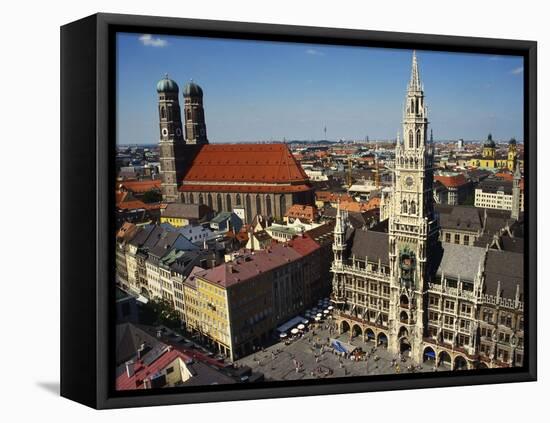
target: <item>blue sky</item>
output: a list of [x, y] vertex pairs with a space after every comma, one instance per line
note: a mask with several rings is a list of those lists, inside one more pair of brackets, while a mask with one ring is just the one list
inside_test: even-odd
[[[408, 50], [333, 46], [156, 35], [120, 34], [117, 40], [117, 142], [123, 144], [151, 144], [159, 142], [156, 83], [167, 73], [181, 88], [191, 78], [203, 88], [207, 129], [210, 142], [264, 141], [288, 139], [322, 139], [325, 125], [328, 139], [387, 139], [394, 138], [401, 128], [402, 106], [409, 77], [412, 51]], [[424, 85], [430, 120], [435, 139], [484, 139], [490, 131], [496, 140], [523, 139], [523, 61], [521, 57], [417, 51], [421, 78]]]

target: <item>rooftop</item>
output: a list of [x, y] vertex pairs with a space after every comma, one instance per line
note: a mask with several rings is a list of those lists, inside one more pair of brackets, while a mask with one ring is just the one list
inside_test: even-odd
[[204, 144], [193, 160], [184, 178], [184, 183], [209, 182], [246, 182], [279, 183], [306, 182], [308, 178], [304, 171], [292, 155], [286, 144]]

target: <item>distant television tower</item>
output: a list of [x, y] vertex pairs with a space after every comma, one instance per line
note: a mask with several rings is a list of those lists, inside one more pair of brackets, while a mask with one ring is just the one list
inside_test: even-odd
[[327, 132], [327, 128], [325, 124], [324, 129], [324, 139], [327, 140], [327, 134], [326, 136]]

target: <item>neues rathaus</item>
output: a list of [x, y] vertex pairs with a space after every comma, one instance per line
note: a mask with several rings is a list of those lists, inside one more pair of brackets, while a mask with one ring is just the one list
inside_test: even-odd
[[514, 209], [504, 224], [489, 237], [480, 236], [473, 246], [444, 242], [440, 239], [439, 215], [434, 207], [433, 191], [434, 141], [428, 139], [428, 118], [416, 55], [413, 54], [411, 77], [407, 89], [402, 129], [403, 137], [396, 145], [389, 219], [370, 229], [353, 229], [348, 223], [346, 214], [338, 208], [334, 232], [333, 291], [332, 298], [337, 310], [336, 317], [339, 330], [387, 346], [390, 352], [408, 354], [418, 363], [432, 361], [434, 365], [457, 370], [467, 369], [521, 366], [524, 358], [523, 247], [523, 215]]

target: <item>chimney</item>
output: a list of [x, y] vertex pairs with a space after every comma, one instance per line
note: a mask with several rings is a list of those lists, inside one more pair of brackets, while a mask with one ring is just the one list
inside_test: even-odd
[[126, 371], [128, 378], [130, 378], [134, 376], [135, 372], [134, 362], [131, 360], [126, 362]]

